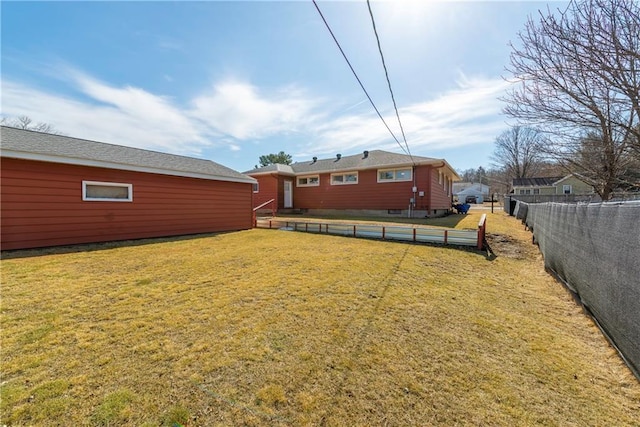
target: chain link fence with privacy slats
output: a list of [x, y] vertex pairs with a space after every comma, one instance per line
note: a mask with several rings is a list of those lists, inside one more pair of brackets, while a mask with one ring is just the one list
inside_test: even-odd
[[609, 203], [590, 203], [569, 204], [551, 203], [529, 204], [518, 201], [513, 214], [524, 221], [532, 231], [544, 257], [545, 267], [551, 270], [574, 291], [621, 353], [636, 375], [640, 377], [640, 201]]

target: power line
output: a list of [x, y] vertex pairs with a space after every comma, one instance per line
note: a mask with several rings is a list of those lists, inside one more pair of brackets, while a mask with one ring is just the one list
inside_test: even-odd
[[388, 85], [388, 87], [391, 97], [396, 115], [402, 135], [404, 143], [406, 147], [406, 151], [410, 156], [413, 164], [413, 159], [409, 148], [405, 134], [400, 118], [397, 106], [391, 84], [386, 64], [382, 50], [380, 41], [371, 7], [369, 0], [367, 0], [367, 4], [373, 28], [374, 33], [376, 38], [377, 44]]
[[410, 154], [401, 143], [392, 131], [384, 119], [370, 96], [350, 62], [328, 23], [325, 18], [315, 0], [312, 1], [324, 23], [341, 53], [359, 84], [376, 112], [391, 135], [405, 153]]

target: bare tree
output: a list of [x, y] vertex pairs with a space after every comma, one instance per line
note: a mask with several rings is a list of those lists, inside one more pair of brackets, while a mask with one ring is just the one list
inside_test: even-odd
[[60, 135], [61, 133], [56, 130], [53, 125], [46, 123], [41, 122], [37, 123], [33, 123], [33, 121], [30, 117], [26, 116], [21, 116], [16, 118], [2, 118], [0, 122], [1, 125], [25, 130], [30, 130], [45, 133], [56, 134]]
[[491, 158], [495, 168], [504, 170], [509, 179], [525, 178], [533, 176], [537, 173], [542, 160], [541, 149], [543, 140], [539, 132], [530, 128], [518, 126], [514, 126], [500, 134], [495, 141], [495, 148]]
[[[504, 99], [507, 103], [505, 113], [549, 134], [548, 143], [543, 146], [545, 154], [554, 158], [571, 172], [600, 171], [592, 176], [590, 182], [603, 199], [609, 199], [622, 169], [618, 163], [640, 151], [640, 3], [627, 0], [572, 0], [564, 11], [540, 13], [537, 22], [530, 17], [523, 31], [519, 33], [520, 44], [513, 44], [509, 70], [517, 83]], [[597, 135], [599, 156], [581, 155], [585, 135]], [[607, 163], [599, 168], [589, 164], [595, 160]]]

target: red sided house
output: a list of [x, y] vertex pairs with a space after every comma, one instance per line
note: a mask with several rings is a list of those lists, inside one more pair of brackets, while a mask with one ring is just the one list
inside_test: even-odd
[[[273, 199], [277, 210], [293, 209], [318, 215], [337, 213], [376, 216], [409, 216], [413, 217], [440, 216], [450, 211], [452, 203], [452, 183], [461, 179], [446, 160], [400, 154], [379, 150], [373, 150], [346, 157], [338, 154], [335, 158], [318, 160], [315, 156], [310, 162], [298, 162], [290, 165], [274, 164], [244, 172], [258, 181], [258, 185], [254, 188], [254, 208]], [[272, 208], [268, 204], [265, 209]]]
[[5, 127], [1, 127], [0, 174], [0, 233], [2, 250], [169, 236], [248, 229], [252, 227], [252, 187], [255, 182], [252, 178], [211, 161], [61, 136]]

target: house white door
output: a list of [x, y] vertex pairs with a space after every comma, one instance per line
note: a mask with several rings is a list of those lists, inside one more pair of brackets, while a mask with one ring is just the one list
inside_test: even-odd
[[293, 190], [292, 181], [284, 181], [284, 208], [292, 208], [293, 206], [293, 201], [292, 194]]

